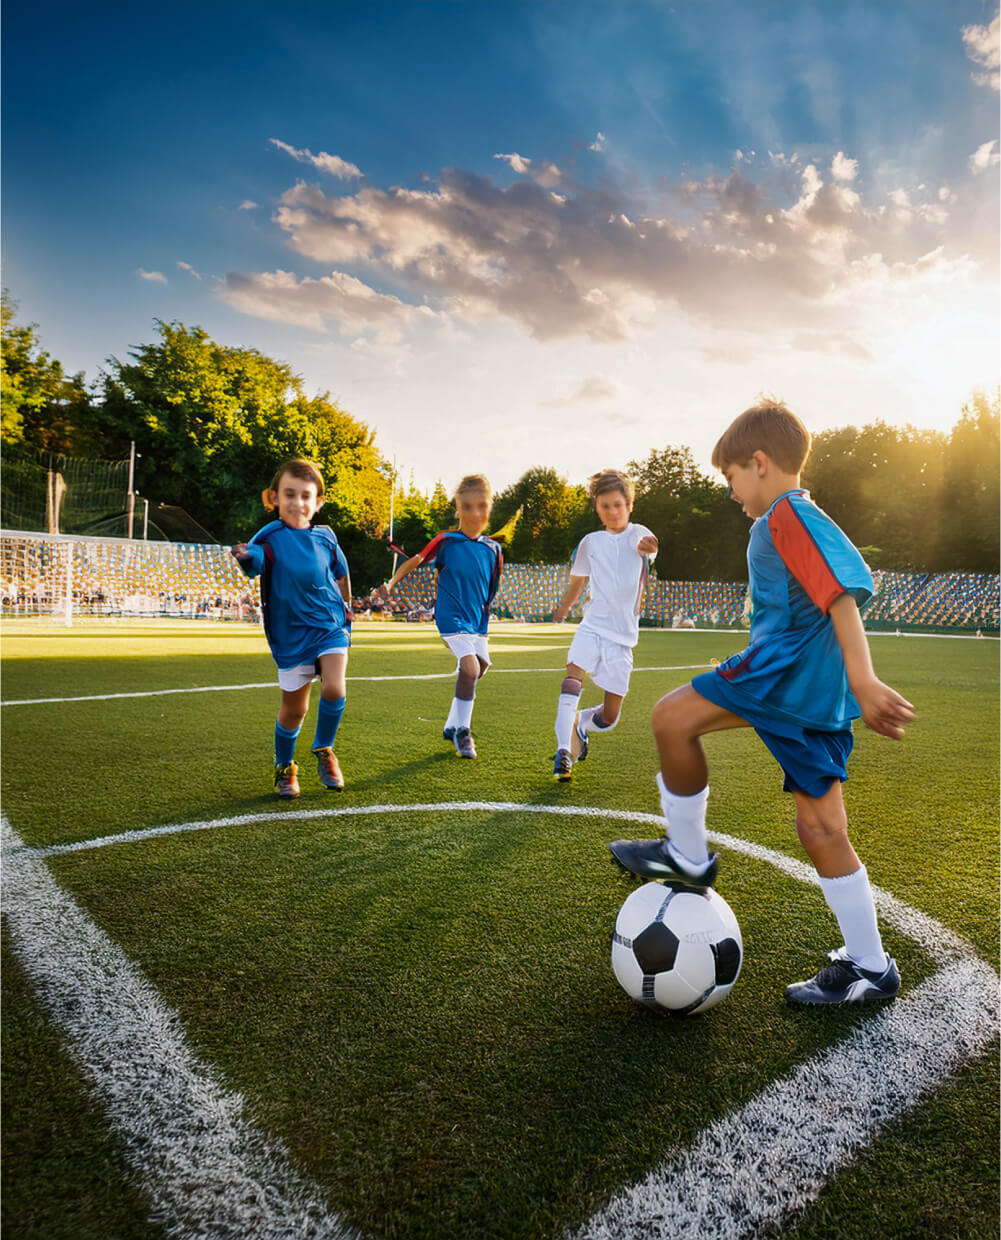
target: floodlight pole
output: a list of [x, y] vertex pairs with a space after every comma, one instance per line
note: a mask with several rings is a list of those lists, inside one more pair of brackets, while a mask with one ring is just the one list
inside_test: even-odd
[[127, 525], [128, 529], [127, 536], [131, 541], [133, 537], [135, 506], [134, 479], [136, 454], [134, 441], [130, 441], [129, 473], [128, 478], [127, 509]]
[[[394, 455], [391, 483], [391, 497], [389, 527], [389, 541], [393, 542], [394, 528], [395, 500], [396, 479], [397, 471], [396, 458]], [[395, 575], [397, 567], [398, 555], [394, 550], [393, 556], [391, 577]]]
[[149, 502], [147, 498], [142, 497], [142, 501], [144, 506], [143, 521], [143, 532], [142, 537], [144, 541], [148, 540], [148, 524]]

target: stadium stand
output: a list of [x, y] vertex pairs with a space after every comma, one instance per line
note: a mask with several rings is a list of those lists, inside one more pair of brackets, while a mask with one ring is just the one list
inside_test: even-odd
[[[260, 617], [258, 582], [244, 578], [226, 546], [69, 537], [5, 532], [0, 532], [0, 604], [4, 615], [67, 614], [66, 602], [70, 599], [70, 613], [100, 616], [165, 616], [259, 621]], [[874, 573], [875, 594], [863, 613], [868, 628], [999, 632], [999, 576], [983, 574], [909, 574], [884, 571]], [[650, 578], [640, 623], [654, 627], [746, 628], [746, 582], [681, 582]], [[491, 611], [495, 618], [534, 621], [547, 620], [570, 580], [568, 565], [507, 564]], [[423, 565], [400, 583], [388, 604], [376, 590], [355, 600], [356, 613], [419, 622], [432, 618], [435, 590], [433, 568]], [[580, 618], [580, 605], [570, 616]]]

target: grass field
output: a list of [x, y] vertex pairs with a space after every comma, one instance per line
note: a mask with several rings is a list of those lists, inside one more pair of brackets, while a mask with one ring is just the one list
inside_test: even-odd
[[[738, 634], [642, 632], [636, 660], [637, 670], [619, 729], [597, 740], [571, 785], [552, 783], [552, 719], [570, 627], [499, 625], [490, 637], [495, 668], [480, 685], [474, 722], [480, 759], [463, 763], [440, 739], [454, 661], [428, 627], [359, 625], [349, 667], [349, 700], [337, 747], [349, 786], [342, 796], [323, 791], [308, 761], [314, 711], [300, 737], [302, 798], [280, 805], [269, 788], [276, 687], [15, 705], [24, 700], [272, 683], [274, 670], [259, 630], [91, 624], [66, 629], [8, 625], [3, 649], [3, 784], [5, 817], [27, 846], [69, 844], [156, 826], [248, 817], [245, 821], [48, 856], [43, 865], [176, 1013], [188, 1044], [338, 1218], [370, 1239], [555, 1238], [582, 1227], [611, 1199], [785, 1076], [867, 1027], [873, 1011], [800, 1011], [783, 1003], [783, 986], [818, 969], [838, 933], [817, 889], [734, 850], [723, 850], [719, 887], [741, 920], [744, 971], [730, 998], [700, 1019], [671, 1022], [631, 1003], [611, 976], [607, 940], [627, 887], [606, 862], [609, 839], [651, 832], [617, 819], [617, 812], [656, 810], [649, 711], [660, 695], [744, 643]], [[846, 795], [854, 840], [874, 883], [963, 937], [994, 968], [998, 957], [998, 643], [990, 641], [873, 637], [876, 670], [915, 703], [920, 717], [900, 745], [858, 729]], [[217, 1234], [155, 1210], [143, 1157], [108, 1119], [90, 1071], [30, 979], [30, 944], [14, 930], [4, 937], [4, 1236], [75, 1240]], [[988, 1237], [998, 1230], [998, 1066], [996, 1049], [969, 1061], [865, 1146], [780, 1226], [788, 1237]], [[752, 732], [709, 737], [711, 829], [800, 857], [777, 767]], [[911, 937], [884, 926], [910, 994], [937, 966]], [[537, 812], [560, 805], [604, 810], [586, 818]], [[510, 803], [505, 810], [434, 809], [454, 802]], [[394, 808], [363, 815], [325, 814], [375, 804]]]

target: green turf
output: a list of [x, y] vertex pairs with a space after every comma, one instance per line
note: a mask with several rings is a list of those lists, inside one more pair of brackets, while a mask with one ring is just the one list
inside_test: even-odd
[[[313, 716], [304, 725], [301, 809], [470, 800], [606, 807], [606, 820], [517, 813], [407, 813], [291, 821], [269, 791], [269, 754], [276, 688], [6, 708], [3, 715], [5, 814], [30, 843], [68, 842], [150, 825], [266, 811], [268, 821], [58, 857], [48, 863], [57, 877], [140, 966], [182, 1017], [193, 1046], [247, 1097], [260, 1123], [282, 1138], [338, 1211], [368, 1234], [392, 1237], [557, 1237], [719, 1115], [742, 1105], [778, 1075], [844, 1035], [865, 1013], [796, 1011], [781, 1002], [783, 984], [816, 968], [837, 931], [817, 892], [739, 855], [726, 853], [719, 887], [738, 913], [745, 940], [744, 974], [726, 1002], [699, 1020], [669, 1023], [632, 1004], [615, 984], [607, 960], [609, 930], [626, 891], [606, 863], [606, 840], [635, 830], [615, 820], [615, 810], [655, 810], [649, 715], [654, 700], [693, 672], [637, 672], [619, 729], [596, 744], [571, 786], [551, 783], [552, 718], [569, 628], [498, 626], [490, 640], [496, 669], [480, 686], [474, 723], [481, 759], [461, 763], [439, 737], [451, 690], [448, 680], [353, 681], [338, 750], [349, 787], [336, 799], [317, 785], [307, 757]], [[879, 673], [914, 701], [920, 717], [899, 746], [859, 729], [846, 796], [855, 841], [874, 881], [960, 932], [992, 963], [997, 955], [997, 643], [877, 637], [872, 644]], [[996, 1063], [975, 1064], [846, 1168], [798, 1225], [797, 1236], [987, 1235], [997, 1231]], [[12, 632], [4, 642], [4, 699], [273, 681], [261, 635], [242, 629], [92, 627], [85, 631]], [[776, 766], [751, 732], [710, 737], [711, 827], [800, 856]], [[454, 660], [424, 626], [359, 626], [348, 677], [449, 673]], [[743, 644], [739, 634], [642, 633], [637, 667], [706, 664]], [[25, 1028], [5, 1021], [7, 1071], [30, 1072], [33, 1052]], [[912, 985], [932, 967], [909, 941], [889, 931], [886, 940]], [[6, 1166], [13, 1183], [34, 1184], [31, 1156], [15, 1149]], [[48, 1106], [84, 1107], [71, 1068]], [[7, 1210], [10, 1235], [29, 1235], [25, 1190]], [[93, 1175], [92, 1161], [67, 1139], [65, 1176]], [[935, 1190], [935, 1209], [913, 1192], [914, 1176]]]

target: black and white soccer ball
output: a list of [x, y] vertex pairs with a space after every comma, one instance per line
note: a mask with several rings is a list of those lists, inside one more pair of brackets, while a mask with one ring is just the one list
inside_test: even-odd
[[742, 937], [736, 917], [727, 902], [716, 891], [668, 883], [647, 882], [631, 893], [620, 909], [612, 938], [611, 953], [613, 972], [624, 989], [634, 1000], [673, 1016], [686, 1016], [704, 1012], [724, 999], [738, 979], [742, 961]]

